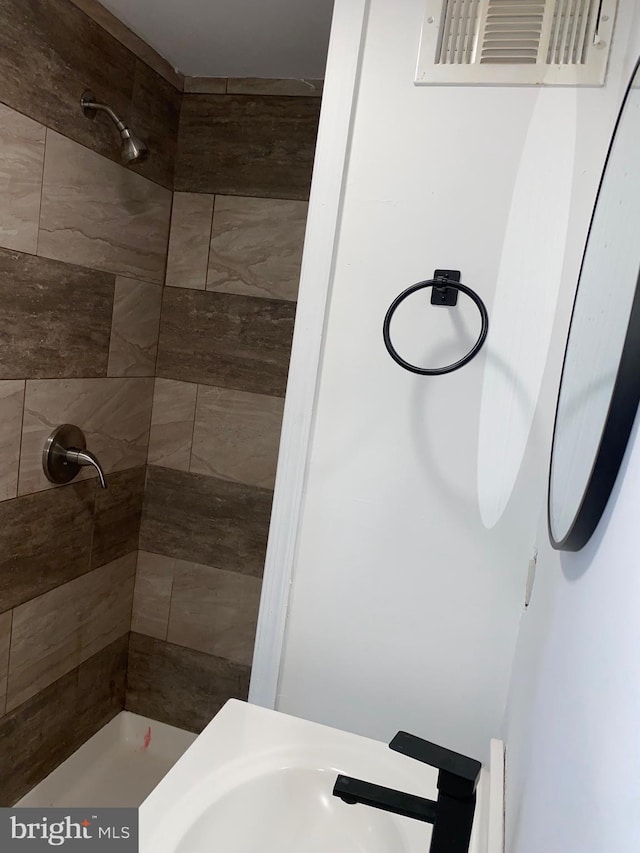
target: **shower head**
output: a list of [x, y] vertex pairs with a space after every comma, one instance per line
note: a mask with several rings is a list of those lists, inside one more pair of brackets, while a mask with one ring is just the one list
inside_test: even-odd
[[80, 102], [84, 115], [93, 120], [98, 111], [105, 112], [114, 123], [121, 137], [121, 159], [126, 166], [142, 162], [148, 158], [148, 149], [144, 142], [138, 137], [131, 130], [117, 115], [112, 108], [105, 104], [99, 103], [93, 93], [87, 90], [83, 95]]
[[126, 125], [120, 132], [122, 140], [121, 149], [121, 158], [124, 164], [130, 164], [142, 162], [148, 158], [148, 149], [144, 142], [132, 132]]

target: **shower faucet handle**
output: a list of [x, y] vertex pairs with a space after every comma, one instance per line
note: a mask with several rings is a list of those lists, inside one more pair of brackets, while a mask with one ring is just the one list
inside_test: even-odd
[[103, 469], [96, 456], [91, 452], [74, 448], [68, 448], [65, 455], [66, 462], [70, 465], [87, 466], [93, 466], [97, 472], [101, 487], [106, 490], [107, 486], [106, 478]]
[[83, 432], [77, 426], [69, 424], [63, 424], [51, 433], [46, 442], [43, 452], [43, 468], [45, 475], [50, 482], [57, 484], [66, 484], [75, 478], [83, 466], [92, 466], [97, 472], [100, 484], [103, 489], [107, 489], [107, 481], [103, 468], [95, 455], [86, 449], [86, 440]]

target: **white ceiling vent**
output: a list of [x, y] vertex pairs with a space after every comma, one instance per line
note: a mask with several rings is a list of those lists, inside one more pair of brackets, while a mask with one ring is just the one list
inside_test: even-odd
[[617, 5], [617, 0], [427, 0], [415, 82], [424, 85], [442, 84], [529, 85], [581, 85], [596, 86], [604, 83]]

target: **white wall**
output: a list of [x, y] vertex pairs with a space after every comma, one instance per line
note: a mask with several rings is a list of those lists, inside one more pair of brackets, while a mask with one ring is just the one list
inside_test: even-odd
[[512, 853], [569, 853], [636, 853], [640, 847], [640, 739], [637, 732], [640, 715], [640, 622], [637, 615], [640, 596], [638, 509], [640, 502], [640, 444], [637, 426], [614, 493], [599, 528], [589, 544], [578, 554], [557, 554], [544, 545], [531, 607], [522, 622], [507, 720], [507, 852]]
[[[576, 247], [583, 241], [600, 169], [597, 155], [574, 166], [576, 135], [585, 123], [584, 109], [610, 103], [599, 90], [465, 87], [416, 88], [413, 84], [423, 0], [372, 0], [367, 27], [319, 390], [277, 700], [278, 709], [385, 740], [402, 728], [484, 758], [490, 737], [500, 733], [523, 598], [526, 568], [535, 539], [545, 477], [548, 424], [534, 419], [558, 294], [566, 323], [580, 252], [561, 274], [564, 236]], [[414, 376], [395, 366], [382, 345], [381, 323], [392, 297], [413, 282], [430, 277], [435, 267], [456, 267], [486, 301], [493, 319], [488, 348], [475, 361], [454, 375], [432, 378]], [[413, 308], [397, 327], [409, 355], [427, 361], [452, 355], [472, 333], [473, 311]], [[613, 110], [587, 123], [598, 154], [610, 132]]]
[[[640, 502], [640, 443], [637, 423], [620, 475], [602, 521], [587, 547], [575, 554], [553, 552], [547, 542], [546, 529], [541, 525], [537, 576], [530, 607], [522, 616], [504, 729], [507, 746], [507, 853], [635, 853], [640, 847], [640, 740], [637, 733], [640, 716], [640, 621], [637, 616], [640, 594], [638, 506]], [[603, 163], [611, 129], [630, 73], [640, 52], [640, 17], [628, 3], [620, 11], [607, 87], [579, 104], [576, 173], [586, 175], [594, 163]], [[552, 343], [552, 350], [537, 418], [548, 423], [552, 415], [569, 305], [561, 304]], [[572, 276], [581, 245], [579, 229], [570, 229], [565, 268], [567, 277]], [[572, 218], [578, 222], [588, 202], [583, 191], [574, 195]], [[581, 179], [582, 191], [590, 181]]]

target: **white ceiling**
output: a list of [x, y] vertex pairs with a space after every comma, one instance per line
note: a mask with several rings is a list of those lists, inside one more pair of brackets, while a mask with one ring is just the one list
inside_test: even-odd
[[323, 78], [325, 65], [333, 0], [101, 0], [102, 4], [185, 75], [194, 76], [293, 78]]

